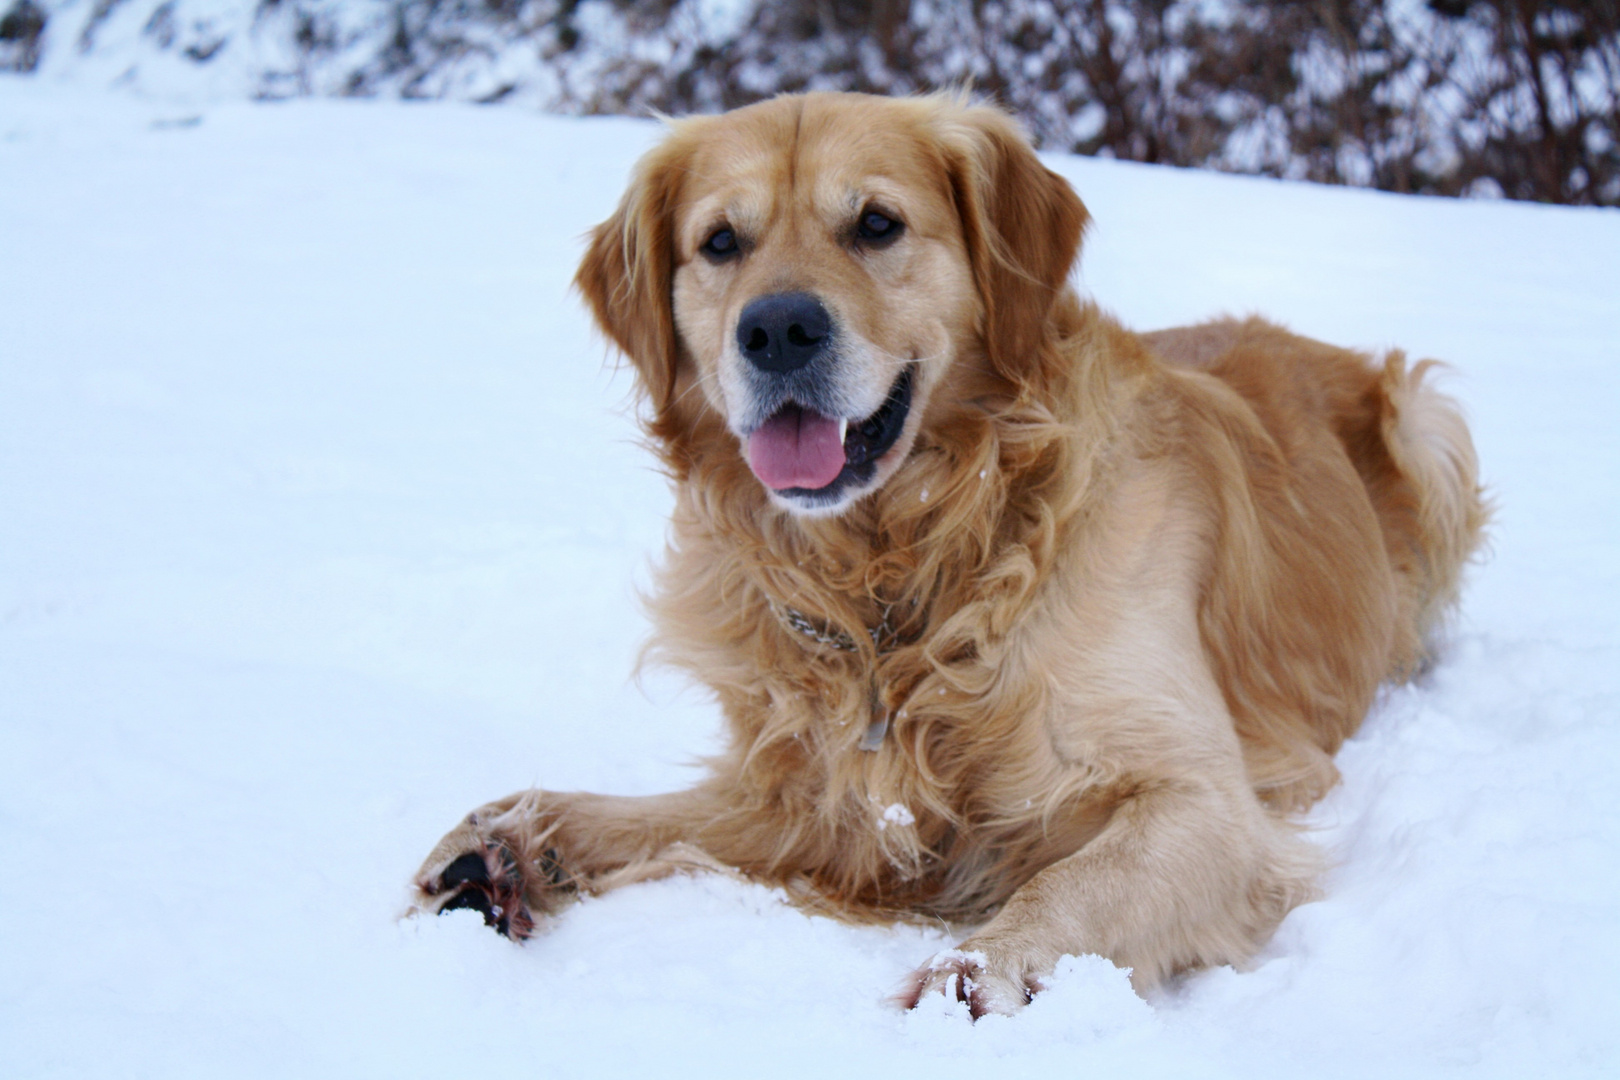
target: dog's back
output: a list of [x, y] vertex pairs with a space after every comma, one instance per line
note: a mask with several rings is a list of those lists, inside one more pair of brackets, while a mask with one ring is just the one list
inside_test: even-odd
[[[1474, 449], [1458, 407], [1426, 380], [1435, 366], [1427, 361], [1408, 368], [1404, 355], [1395, 351], [1382, 360], [1301, 337], [1260, 319], [1225, 320], [1142, 335], [1152, 349], [1198, 383], [1211, 377], [1238, 394], [1260, 429], [1211, 409], [1241, 449], [1254, 506], [1223, 506], [1220, 520], [1238, 542], [1225, 547], [1235, 555], [1215, 568], [1203, 618], [1206, 641], [1216, 658], [1258, 790], [1277, 803], [1304, 806], [1337, 778], [1330, 757], [1359, 722], [1379, 681], [1411, 677], [1426, 663], [1444, 615], [1456, 599], [1462, 568], [1479, 543], [1488, 510], [1479, 487]], [[1366, 495], [1388, 568], [1367, 564], [1378, 548], [1333, 541], [1356, 534], [1355, 507], [1345, 501], [1341, 449]], [[1285, 593], [1253, 573], [1242, 552], [1265, 547], [1264, 566], [1299, 563]], [[1268, 664], [1249, 652], [1254, 625], [1270, 628], [1264, 644], [1276, 650]], [[1376, 670], [1345, 671], [1350, 657], [1388, 657]], [[1344, 647], [1377, 632], [1383, 625], [1387, 647]], [[1251, 520], [1255, 536], [1237, 538]], [[1393, 620], [1378, 615], [1393, 605]]]

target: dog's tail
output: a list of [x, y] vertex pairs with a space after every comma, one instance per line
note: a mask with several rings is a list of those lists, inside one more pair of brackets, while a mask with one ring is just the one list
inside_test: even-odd
[[1393, 470], [1385, 482], [1371, 482], [1368, 487], [1381, 521], [1390, 559], [1401, 583], [1403, 637], [1396, 661], [1397, 675], [1412, 676], [1430, 660], [1444, 624], [1457, 599], [1463, 568], [1480, 546], [1491, 509], [1479, 482], [1477, 455], [1466, 423], [1458, 404], [1433, 386], [1433, 375], [1444, 368], [1434, 361], [1421, 361], [1409, 369], [1403, 352], [1388, 354], [1377, 384], [1382, 442]]

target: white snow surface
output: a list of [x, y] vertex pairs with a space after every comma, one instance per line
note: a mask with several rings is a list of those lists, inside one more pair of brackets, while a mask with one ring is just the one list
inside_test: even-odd
[[0, 923], [0, 1074], [7, 1077], [882, 1076], [938, 1075], [1249, 1076], [1616, 1075], [1620, 1062], [1620, 290], [1620, 214], [1488, 202], [1446, 202], [1054, 156], [1097, 218], [1084, 253], [1083, 287], [1142, 328], [1258, 310], [1323, 339], [1450, 360], [1500, 512], [1442, 662], [1418, 684], [1388, 692], [1338, 758], [1345, 781], [1305, 819], [1334, 862], [1321, 900], [1296, 909], [1249, 971], [1202, 971], [1144, 1002], [1105, 960], [1068, 959], [1023, 1014], [973, 1023], [941, 998], [905, 1014], [885, 1001], [909, 970], [955, 942], [941, 928], [855, 928], [799, 912], [770, 889], [704, 876], [647, 884], [578, 904], [521, 948], [487, 931], [473, 913], [401, 922], [405, 880], [437, 837], [475, 804], [530, 785], [644, 794], [687, 785], [720, 731], [711, 701], [662, 674], [629, 680], [645, 627], [634, 593], [661, 545], [669, 494], [638, 442], [627, 391], [568, 286], [584, 230], [607, 214], [655, 124], [450, 106], [321, 101], [168, 105], [37, 81], [0, 79]]

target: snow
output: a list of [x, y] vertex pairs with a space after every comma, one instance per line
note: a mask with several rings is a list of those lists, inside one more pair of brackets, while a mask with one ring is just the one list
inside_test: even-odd
[[911, 825], [915, 823], [915, 815], [902, 803], [893, 803], [884, 808], [879, 818], [877, 826], [880, 830], [885, 829], [891, 823], [902, 827]]
[[1030, 1075], [1603, 1076], [1620, 1069], [1620, 786], [1620, 299], [1620, 214], [1498, 203], [1433, 201], [1080, 159], [1048, 159], [1075, 182], [1098, 221], [1084, 252], [1083, 284], [1132, 323], [1147, 328], [1221, 312], [1267, 311], [1313, 336], [1449, 359], [1501, 511], [1442, 663], [1417, 685], [1390, 692], [1338, 758], [1346, 780], [1306, 820], [1334, 860], [1322, 900], [1296, 909], [1250, 971], [1204, 971], [1144, 1003], [1114, 967], [1092, 956], [1066, 960], [1024, 1014], [972, 1023], [943, 998], [903, 1014], [886, 1002], [908, 970], [954, 942], [939, 929], [850, 927], [799, 912], [771, 890], [712, 876], [656, 882], [579, 904], [523, 948], [494, 936], [470, 913], [399, 923], [406, 879], [434, 840], [472, 805], [530, 784], [641, 794], [686, 785], [719, 732], [712, 704], [662, 674], [629, 680], [644, 628], [633, 593], [661, 542], [669, 495], [636, 441], [625, 375], [613, 373], [568, 286], [583, 230], [606, 215], [654, 125], [450, 106], [341, 102], [167, 104], [13, 79], [0, 81], [0, 844], [0, 1074], [9, 1077], [615, 1075], [915, 1076], [944, 1068]]

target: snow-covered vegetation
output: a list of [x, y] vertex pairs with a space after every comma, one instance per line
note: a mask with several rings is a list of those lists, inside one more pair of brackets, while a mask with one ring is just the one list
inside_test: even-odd
[[970, 83], [1016, 112], [1046, 149], [1425, 193], [1495, 195], [1554, 202], [1620, 205], [1620, 0], [873, 0], [0, 0], [0, 68], [79, 77], [165, 94], [392, 96], [523, 103], [562, 113], [712, 112], [787, 90], [836, 89], [899, 93]]
[[973, 1023], [941, 999], [904, 1014], [884, 1002], [902, 976], [946, 942], [944, 929], [849, 927], [800, 912], [771, 891], [709, 876], [643, 885], [576, 905], [524, 947], [494, 936], [472, 912], [399, 924], [406, 879], [441, 832], [482, 800], [533, 784], [635, 794], [684, 786], [720, 728], [712, 704], [652, 673], [643, 693], [627, 680], [644, 627], [631, 591], [660, 544], [669, 501], [568, 283], [582, 231], [606, 215], [656, 124], [444, 105], [308, 100], [272, 105], [92, 93], [47, 80], [0, 80], [0, 882], [0, 1077], [91, 1077], [836, 1076], [1615, 1076], [1620, 1065], [1620, 470], [1620, 216], [1608, 211], [1408, 198], [1053, 154], [1095, 215], [1081, 271], [1088, 291], [1140, 328], [1259, 309], [1319, 338], [1448, 359], [1500, 512], [1441, 663], [1414, 685], [1388, 693], [1338, 759], [1345, 780], [1304, 822], [1333, 861], [1322, 900], [1295, 909], [1252, 970], [1198, 972], [1144, 1003], [1105, 961], [1076, 957], [1022, 1015]]

